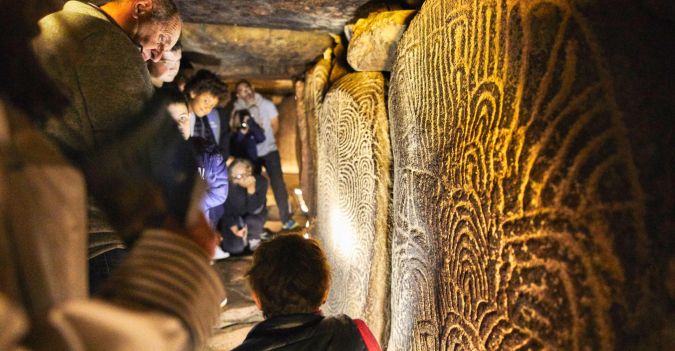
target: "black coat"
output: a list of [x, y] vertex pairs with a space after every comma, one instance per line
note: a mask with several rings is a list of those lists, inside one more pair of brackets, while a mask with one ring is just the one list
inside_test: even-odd
[[295, 314], [270, 318], [258, 324], [251, 330], [242, 344], [232, 351], [269, 351], [274, 350], [289, 351], [367, 351], [366, 347], [356, 325], [352, 319], [345, 315], [341, 315], [333, 317], [327, 317], [317, 314]]
[[260, 175], [253, 175], [256, 179], [256, 190], [254, 194], [248, 194], [246, 189], [241, 186], [234, 184], [231, 179], [227, 198], [224, 205], [224, 212], [220, 223], [220, 227], [223, 231], [235, 225], [242, 227], [244, 223], [243, 218], [248, 215], [261, 213], [266, 210], [266, 196], [268, 185], [267, 179]]
[[265, 140], [264, 130], [251, 118], [248, 120], [249, 128], [247, 134], [242, 134], [239, 130], [232, 133], [230, 150], [233, 157], [247, 159], [253, 162], [258, 161], [257, 148], [257, 144]]

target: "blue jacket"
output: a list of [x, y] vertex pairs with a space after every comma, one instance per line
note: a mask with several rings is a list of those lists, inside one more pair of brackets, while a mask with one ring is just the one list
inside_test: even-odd
[[200, 176], [204, 179], [207, 185], [206, 192], [201, 202], [200, 206], [212, 225], [215, 225], [219, 219], [212, 216], [211, 212], [217, 213], [216, 208], [224, 204], [227, 198], [229, 186], [227, 167], [223, 156], [218, 152], [218, 148], [214, 145], [208, 143], [205, 139], [192, 137], [190, 140], [194, 147]]

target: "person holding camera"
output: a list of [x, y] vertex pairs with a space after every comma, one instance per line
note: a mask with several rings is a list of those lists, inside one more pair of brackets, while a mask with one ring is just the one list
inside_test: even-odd
[[248, 80], [241, 80], [235, 84], [237, 99], [234, 103], [234, 110], [240, 110], [247, 109], [262, 128], [265, 135], [265, 141], [256, 145], [258, 160], [256, 163], [256, 169], [261, 169], [264, 167], [269, 178], [276, 203], [279, 210], [279, 215], [282, 225], [282, 230], [291, 230], [299, 226], [291, 216], [291, 209], [289, 204], [287, 187], [284, 180], [280, 156], [276, 143], [275, 135], [279, 128], [279, 113], [273, 102], [256, 92], [253, 86]]
[[242, 254], [248, 246], [251, 251], [255, 250], [260, 243], [260, 237], [264, 230], [264, 224], [267, 219], [266, 195], [268, 186], [267, 180], [261, 175], [253, 173], [253, 166], [249, 160], [238, 158], [233, 160], [229, 168], [230, 187], [228, 196], [224, 206], [224, 213], [220, 222], [219, 229], [223, 237], [221, 248], [226, 252], [233, 254]]
[[230, 121], [230, 129], [236, 131], [231, 138], [230, 151], [232, 156], [236, 158], [241, 158], [249, 160], [254, 164], [258, 161], [257, 145], [265, 140], [265, 132], [251, 116], [250, 111], [245, 109], [235, 111]]

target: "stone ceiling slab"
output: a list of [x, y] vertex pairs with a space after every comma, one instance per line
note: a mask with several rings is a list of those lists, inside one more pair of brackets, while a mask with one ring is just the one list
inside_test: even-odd
[[340, 1], [328, 0], [307, 0], [303, 1], [291, 0], [234, 0], [230, 1], [214, 0], [204, 0], [200, 1], [188, 0], [175, 0], [185, 21], [195, 23], [218, 24], [302, 30], [323, 30], [335, 33], [342, 32], [344, 24], [351, 20], [358, 8], [368, 2], [368, 0], [344, 0]]
[[303, 73], [307, 63], [312, 61], [327, 48], [332, 46], [334, 42], [333, 38], [327, 32], [301, 31], [235, 26], [186, 23], [183, 28], [182, 41], [186, 55], [198, 67], [206, 67], [215, 71], [223, 77], [246, 77], [287, 78]]

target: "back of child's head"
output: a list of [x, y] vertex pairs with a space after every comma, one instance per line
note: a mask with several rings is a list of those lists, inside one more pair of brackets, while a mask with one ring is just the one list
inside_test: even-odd
[[306, 239], [299, 235], [292, 234], [278, 236], [271, 240], [260, 245], [256, 250], [253, 257], [253, 264], [247, 275], [251, 287], [260, 301], [264, 315], [269, 318], [281, 315], [300, 313], [311, 313], [316, 312], [324, 301], [324, 297], [329, 288], [331, 279], [329, 266], [326, 257], [317, 241], [313, 239]]

